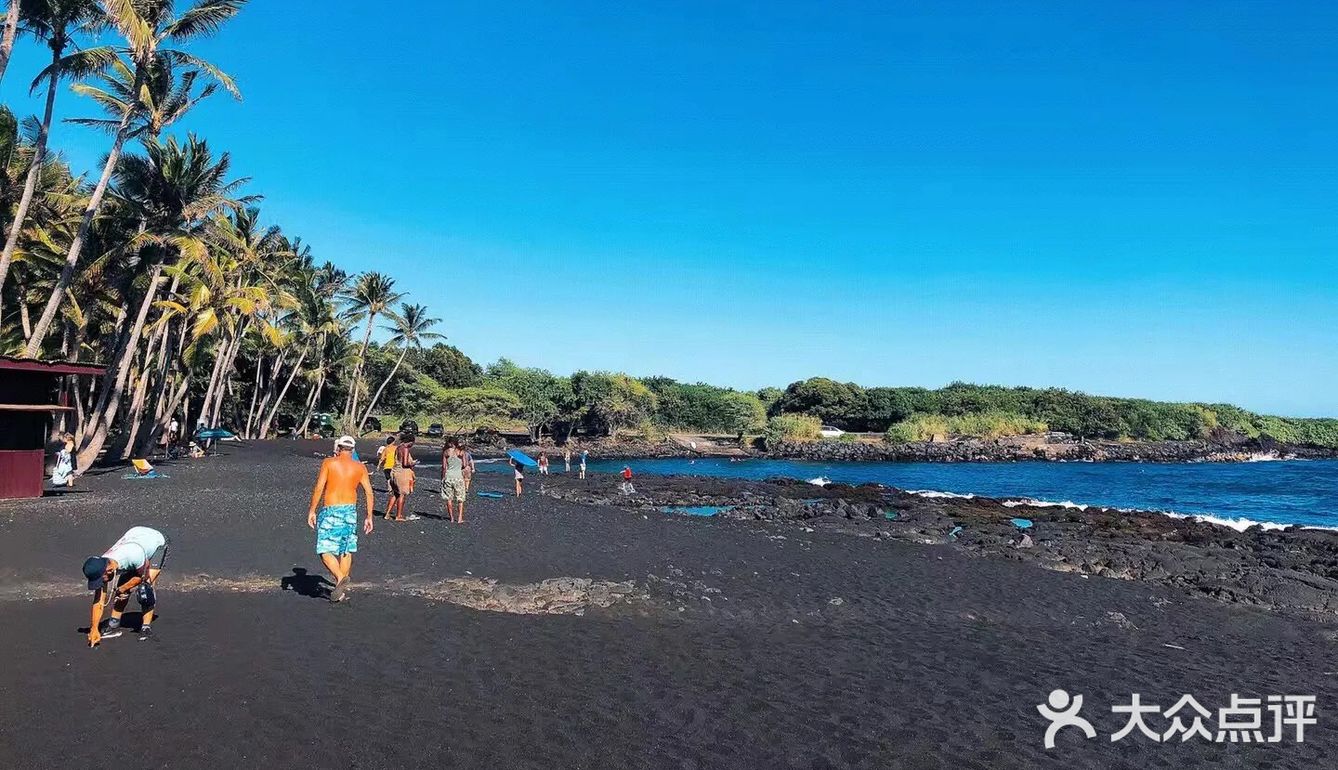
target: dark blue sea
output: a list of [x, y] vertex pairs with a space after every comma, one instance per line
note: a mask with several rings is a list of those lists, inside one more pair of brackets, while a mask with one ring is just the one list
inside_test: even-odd
[[[1176, 464], [1049, 462], [999, 463], [884, 463], [864, 462], [832, 463], [752, 459], [734, 463], [724, 459], [600, 461], [591, 460], [591, 471], [615, 473], [628, 463], [636, 474], [695, 475], [757, 479], [776, 477], [855, 483], [871, 482], [928, 493], [945, 493], [1155, 511], [1211, 517], [1238, 528], [1253, 522], [1338, 527], [1338, 460]], [[562, 472], [560, 457], [553, 465], [554, 472]]]

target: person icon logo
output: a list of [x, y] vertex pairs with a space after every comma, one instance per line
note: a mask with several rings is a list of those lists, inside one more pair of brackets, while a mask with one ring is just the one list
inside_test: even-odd
[[1041, 704], [1037, 706], [1039, 713], [1051, 722], [1044, 735], [1044, 745], [1046, 749], [1053, 749], [1055, 736], [1062, 727], [1073, 727], [1080, 729], [1088, 739], [1095, 737], [1096, 731], [1089, 721], [1078, 715], [1082, 707], [1083, 695], [1071, 695], [1062, 689], [1054, 689], [1047, 698], [1048, 704]]

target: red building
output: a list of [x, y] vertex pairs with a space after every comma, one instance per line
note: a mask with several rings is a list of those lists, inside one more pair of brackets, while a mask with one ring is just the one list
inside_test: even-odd
[[99, 366], [6, 357], [0, 356], [0, 498], [24, 498], [41, 496], [43, 491], [45, 451], [54, 412], [72, 410], [67, 404], [58, 402], [62, 377], [74, 375], [101, 375], [105, 369]]

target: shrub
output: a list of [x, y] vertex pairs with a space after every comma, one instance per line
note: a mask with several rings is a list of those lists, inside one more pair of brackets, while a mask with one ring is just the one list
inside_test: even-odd
[[765, 439], [768, 446], [774, 447], [778, 442], [785, 441], [796, 442], [817, 440], [820, 436], [821, 423], [820, 419], [811, 415], [793, 414], [782, 414], [768, 420], [765, 431]]
[[918, 414], [891, 426], [885, 434], [885, 440], [891, 443], [940, 440], [949, 436], [980, 438], [997, 438], [1005, 436], [1035, 434], [1049, 430], [1045, 422], [1014, 413], [994, 411], [979, 413], [970, 413], [949, 417], [936, 414]]

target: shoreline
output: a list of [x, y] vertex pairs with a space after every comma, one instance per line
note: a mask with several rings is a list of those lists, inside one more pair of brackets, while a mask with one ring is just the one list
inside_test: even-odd
[[[1009, 437], [990, 440], [970, 439], [892, 444], [881, 442], [827, 440], [811, 442], [783, 442], [772, 450], [753, 448], [740, 451], [737, 443], [713, 444], [704, 438], [696, 451], [668, 439], [658, 442], [625, 439], [573, 440], [571, 445], [576, 454], [585, 448], [600, 459], [686, 459], [699, 458], [781, 459], [829, 462], [953, 463], [1040, 462], [1164, 463], [1173, 464], [1267, 462], [1338, 458], [1338, 449], [1247, 440], [1228, 444], [1200, 440], [1190, 441], [1134, 442], [1055, 440], [1039, 437]], [[541, 451], [560, 461], [562, 447], [547, 443], [471, 443], [477, 456], [514, 449], [537, 455]], [[446, 440], [419, 437], [420, 444], [438, 445]]]

